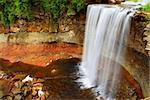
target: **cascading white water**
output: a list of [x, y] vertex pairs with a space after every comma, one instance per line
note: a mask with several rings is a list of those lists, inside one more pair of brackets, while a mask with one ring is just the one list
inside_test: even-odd
[[123, 4], [136, 6], [145, 5], [149, 3], [150, 3], [150, 0], [136, 0], [136, 2], [133, 1], [135, 0], [126, 0], [126, 1], [121, 4]]
[[[126, 8], [122, 8], [117, 6], [99, 5], [89, 5], [88, 8], [87, 13], [87, 17], [85, 35], [84, 45], [82, 62], [80, 68], [80, 69], [84, 75], [81, 79], [81, 80], [86, 87], [93, 87], [97, 86], [97, 89], [100, 93], [102, 95], [107, 99], [109, 98], [113, 98], [116, 92], [115, 87], [116, 85], [114, 80], [119, 79], [119, 67], [117, 67], [117, 64], [112, 64], [112, 60], [116, 62], [120, 59], [119, 57], [124, 54], [123, 53], [123, 47], [122, 45], [127, 34], [129, 33], [130, 27], [131, 15], [132, 17], [133, 13], [130, 9]], [[113, 92], [108, 93], [106, 92], [111, 91]]]

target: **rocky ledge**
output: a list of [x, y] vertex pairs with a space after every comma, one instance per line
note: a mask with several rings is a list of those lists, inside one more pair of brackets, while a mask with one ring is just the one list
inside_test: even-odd
[[131, 30], [128, 36], [124, 46], [125, 48], [125, 60], [122, 64], [122, 65], [131, 75], [139, 84], [141, 86], [144, 97], [148, 97], [150, 96], [149, 91], [150, 91], [149, 80], [149, 75], [150, 59], [149, 48], [149, 21], [150, 15], [146, 13], [141, 12], [137, 12], [132, 19], [131, 28]]
[[147, 42], [146, 48], [145, 49], [149, 51], [149, 57], [150, 55], [150, 23], [146, 26], [144, 34], [145, 36], [144, 40], [148, 41]]

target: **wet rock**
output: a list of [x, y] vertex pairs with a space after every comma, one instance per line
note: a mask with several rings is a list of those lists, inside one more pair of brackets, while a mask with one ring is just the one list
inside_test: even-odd
[[[32, 100], [33, 98], [37, 100], [39, 99], [40, 100], [47, 100], [47, 99], [49, 95], [48, 91], [47, 90], [43, 90], [43, 84], [41, 84], [45, 81], [41, 79], [32, 78], [34, 79], [31, 81], [22, 82], [23, 78], [22, 80], [15, 81], [17, 82], [11, 82], [15, 85], [12, 85], [12, 87], [9, 92], [9, 93], [10, 94], [5, 96], [2, 92], [1, 94], [3, 95], [0, 97], [6, 98], [6, 100], [22, 100], [24, 98], [26, 100]], [[1, 89], [0, 91], [1, 92]]]
[[[23, 83], [24, 85], [22, 86], [29, 86], [31, 87], [31, 91], [27, 93], [27, 95], [23, 93], [25, 91], [21, 89], [22, 93], [23, 100], [35, 100], [39, 99], [38, 93], [38, 90], [37, 91], [33, 91], [33, 86], [38, 86], [42, 87], [42, 91], [44, 92], [44, 96], [41, 96], [40, 99], [51, 100], [65, 100], [65, 99], [69, 100], [76, 99], [87, 100], [86, 98], [88, 98], [90, 94], [90, 93], [86, 95], [85, 91], [84, 94], [82, 96], [79, 94], [82, 94], [78, 92], [80, 89], [77, 83], [73, 81], [72, 76], [70, 79], [67, 75], [67, 73], [74, 72], [77, 70], [73, 71], [74, 68], [69, 66], [71, 66], [76, 65], [79, 60], [80, 59], [76, 60], [68, 59], [67, 60], [63, 60], [55, 61], [55, 66], [56, 64], [63, 67], [58, 67], [59, 70], [58, 71], [59, 73], [57, 75], [61, 75], [57, 78], [49, 76], [52, 69], [57, 69], [57, 67], [50, 64], [48, 67], [36, 68], [34, 68], [32, 70], [33, 65], [32, 68], [30, 65], [29, 70], [27, 70], [26, 70], [28, 66], [25, 66], [25, 68], [23, 73], [21, 72], [14, 74], [22, 74], [27, 73], [29, 72], [27, 71], [31, 70], [32, 76], [36, 70], [36, 72], [38, 72], [41, 68], [42, 72], [42, 73], [46, 74], [46, 77], [44, 77], [44, 79], [38, 78], [31, 77], [33, 78], [33, 81], [29, 82], [25, 82]], [[11, 81], [16, 81], [14, 82], [12, 87], [16, 88], [16, 86], [14, 84], [16, 82], [21, 82], [27, 75], [23, 76], [25, 77], [20, 77], [20, 79], [14, 80]], [[22, 69], [21, 66], [23, 66], [25, 65], [15, 65], [20, 67], [18, 67], [17, 69], [14, 65], [15, 72], [16, 70], [16, 69], [20, 70]], [[52, 78], [50, 80], [45, 79], [47, 77], [48, 77]], [[64, 63], [66, 63], [65, 66], [67, 67], [63, 68]], [[63, 77], [65, 73], [66, 77]], [[94, 100], [96, 99], [91, 99], [90, 97], [90, 100]], [[16, 95], [12, 94], [13, 97]], [[37, 71], [36, 69], [37, 69], [39, 70]], [[56, 75], [54, 76], [58, 77]], [[64, 68], [64, 73], [63, 71]], [[30, 73], [29, 75], [31, 75]], [[35, 88], [37, 89], [39, 88]], [[46, 70], [43, 70], [44, 69]], [[10, 91], [11, 93], [11, 90]], [[91, 93], [92, 95], [92, 92]]]
[[[134, 17], [132, 19], [131, 25], [131, 29], [130, 33], [129, 33], [125, 43], [125, 48], [126, 46], [125, 53], [125, 60], [122, 64], [125, 68], [134, 78], [139, 84], [141, 86], [144, 97], [147, 97], [149, 92], [149, 80], [148, 76], [149, 64], [149, 58], [150, 52], [148, 55], [148, 50], [144, 49], [146, 48], [148, 44], [147, 39], [148, 41], [147, 35], [150, 34], [147, 30], [149, 29], [148, 20], [146, 15], [142, 13], [136, 13]], [[121, 58], [119, 61], [121, 62]]]
[[[149, 95], [149, 72], [148, 73], [149, 69], [149, 60], [148, 56], [146, 56], [143, 54], [131, 48], [127, 48], [125, 59], [125, 61], [123, 65], [124, 67], [133, 77], [139, 84], [142, 90], [142, 93], [139, 94], [143, 94], [145, 98], [146, 97]], [[137, 89], [139, 89], [138, 86]], [[136, 84], [135, 86], [137, 86]]]

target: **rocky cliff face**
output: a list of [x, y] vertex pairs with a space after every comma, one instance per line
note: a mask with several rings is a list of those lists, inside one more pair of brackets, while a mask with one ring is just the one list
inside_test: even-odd
[[[149, 80], [149, 75], [150, 59], [150, 55], [149, 55], [147, 50], [148, 50], [149, 41], [148, 36], [146, 38], [145, 35], [143, 34], [147, 34], [146, 35], [150, 32], [146, 31], [145, 30], [146, 26], [148, 26], [149, 20], [148, 16], [142, 13], [138, 13], [140, 14], [137, 14], [133, 17], [131, 25], [131, 31], [128, 36], [125, 45], [126, 49], [125, 56], [125, 63], [124, 61], [123, 65], [125, 68], [134, 78], [139, 84], [141, 86], [143, 93], [143, 94], [145, 97], [149, 97], [150, 96], [149, 91], [150, 91]], [[146, 39], [144, 40], [143, 40], [144, 38]], [[146, 40], [148, 41], [145, 41]]]
[[[20, 43], [33, 43], [50, 42], [66, 42], [71, 43], [82, 44], [83, 42], [83, 37], [84, 35], [86, 14], [84, 12], [73, 16], [68, 17], [59, 19], [58, 23], [54, 24], [51, 24], [47, 21], [49, 21], [46, 16], [39, 16], [38, 17], [39, 18], [30, 22], [26, 22], [25, 20], [18, 20], [13, 24], [11, 25], [9, 29], [4, 29], [4, 27], [0, 25], [0, 42], [6, 42], [4, 41], [16, 43], [22, 42]], [[35, 15], [36, 17], [37, 17], [37, 15]]]
[[143, 39], [145, 38], [144, 31], [145, 33], [145, 29], [149, 22], [149, 19], [147, 15], [143, 13], [137, 13], [132, 19], [131, 25], [131, 29], [126, 41], [126, 46], [132, 48], [141, 53], [147, 56], [148, 56], [148, 51], [145, 49], [146, 47], [147, 42], [144, 40]]
[[148, 51], [149, 57], [150, 55], [150, 23], [146, 26], [144, 34], [145, 35], [144, 40], [147, 42], [145, 50], [146, 49]]

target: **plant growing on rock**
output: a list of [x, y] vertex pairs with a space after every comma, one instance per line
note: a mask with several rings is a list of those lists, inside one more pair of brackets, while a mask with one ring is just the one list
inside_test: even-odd
[[85, 6], [85, 0], [70, 0], [72, 1], [68, 0], [44, 0], [42, 1], [41, 2], [42, 7], [45, 12], [50, 12], [51, 16], [53, 20], [53, 21], [57, 21], [57, 20], [60, 16], [64, 15], [64, 12], [65, 14], [67, 10], [67, 15], [73, 15], [73, 12], [78, 12], [84, 8]]
[[141, 7], [140, 10], [145, 11], [150, 11], [150, 1], [149, 3]]
[[[52, 21], [55, 22], [57, 22], [58, 18], [65, 15], [67, 12], [67, 15], [74, 15], [73, 12], [78, 12], [82, 10], [85, 6], [85, 4], [86, 0], [0, 0], [0, 20], [5, 26], [9, 26], [12, 23], [17, 19], [22, 19], [20, 18], [27, 19], [31, 19], [32, 15], [30, 11], [36, 9], [32, 6], [36, 6], [39, 10], [39, 8], [42, 8], [45, 13], [50, 13]], [[35, 9], [30, 9], [33, 8]]]
[[2, 23], [6, 26], [10, 26], [8, 25], [12, 23], [17, 19], [22, 18], [30, 19], [31, 17], [31, 12], [29, 0], [1, 0], [0, 3], [0, 19]]
[[58, 17], [62, 15], [65, 11], [66, 6], [67, 2], [67, 0], [43, 0], [42, 2], [41, 0], [42, 7], [45, 12], [50, 12], [52, 20], [55, 21], [57, 21]]
[[86, 1], [84, 0], [71, 0], [71, 2], [69, 6], [68, 7], [67, 15], [73, 15], [73, 12], [78, 12], [84, 8], [85, 6]]

